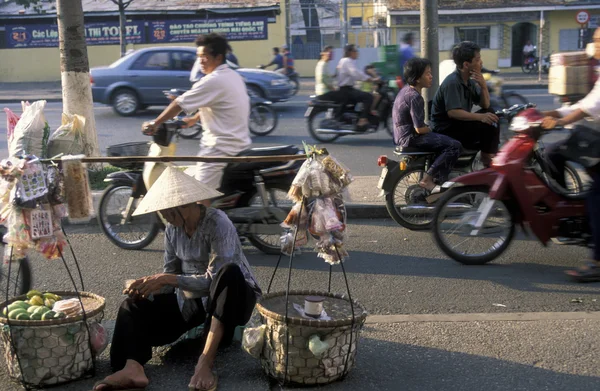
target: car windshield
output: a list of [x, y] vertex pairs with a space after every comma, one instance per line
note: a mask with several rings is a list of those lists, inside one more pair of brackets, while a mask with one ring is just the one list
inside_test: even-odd
[[125, 56], [120, 58], [114, 62], [108, 67], [112, 68], [115, 68], [122, 64], [125, 61], [136, 52], [134, 51], [128, 52]]

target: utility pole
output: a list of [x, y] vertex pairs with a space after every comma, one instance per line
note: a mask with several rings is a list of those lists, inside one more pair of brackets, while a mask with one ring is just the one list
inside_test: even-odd
[[284, 5], [285, 3], [285, 20], [286, 30], [285, 35], [286, 43], [290, 49], [291, 51], [291, 20], [292, 22], [291, 11], [290, 0], [285, 0]]
[[84, 17], [81, 0], [57, 0], [56, 6], [58, 26], [63, 106], [63, 112], [67, 114], [77, 114], [86, 118], [83, 135], [83, 150], [77, 153], [83, 153], [87, 156], [98, 156], [98, 144], [96, 131], [89, 71], [89, 63], [85, 36]]
[[545, 22], [544, 17], [544, 10], [540, 10], [540, 17], [539, 38], [539, 51], [538, 72], [538, 82], [542, 82], [542, 72], [543, 54], [544, 56], [543, 49], [543, 31]]
[[[432, 100], [439, 85], [439, 55], [438, 32], [438, 0], [420, 0], [421, 50], [421, 56], [430, 60], [432, 64], [432, 69], [433, 80], [432, 87], [428, 89], [423, 89], [423, 97], [426, 103]], [[425, 105], [426, 113], [426, 118], [429, 118], [428, 105]]]
[[343, 6], [343, 30], [342, 43], [342, 47], [343, 47], [348, 44], [348, 0], [342, 0]]

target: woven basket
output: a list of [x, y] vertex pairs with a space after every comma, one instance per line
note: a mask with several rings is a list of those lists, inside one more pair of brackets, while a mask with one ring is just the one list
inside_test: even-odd
[[[352, 315], [350, 301], [341, 295], [315, 291], [289, 291], [288, 321], [286, 326], [285, 319], [285, 291], [265, 295], [257, 305], [257, 309], [261, 316], [263, 324], [267, 325], [261, 359], [262, 366], [267, 375], [284, 383], [299, 385], [319, 385], [331, 383], [344, 377], [354, 365], [360, 331], [368, 314], [358, 302], [354, 301], [354, 319]], [[303, 307], [305, 296], [324, 296], [324, 309], [333, 320], [308, 319], [300, 317], [292, 305], [297, 304]], [[320, 339], [329, 344], [329, 348], [321, 357], [316, 357], [308, 348], [309, 337], [319, 335]], [[289, 337], [287, 374], [286, 371], [286, 331]], [[348, 350], [351, 352], [348, 360]]]
[[[83, 314], [75, 317], [42, 321], [10, 320], [6, 318], [0, 318], [0, 337], [3, 344], [9, 375], [24, 385], [37, 387], [42, 386], [56, 385], [78, 379], [92, 373], [94, 369], [94, 361], [90, 345], [88, 330], [84, 322]], [[101, 321], [105, 304], [105, 299], [92, 293], [80, 292], [86, 314], [88, 325]], [[25, 300], [27, 296], [20, 296], [0, 304], [0, 309], [17, 300]], [[53, 292], [65, 298], [77, 297], [75, 292]]]
[[[108, 146], [107, 149], [107, 157], [130, 156], [147, 156], [151, 144], [148, 142], [129, 142], [131, 143], [126, 143]], [[143, 163], [135, 162], [122, 162], [120, 163], [110, 163], [114, 166], [119, 167], [125, 169], [139, 169], [143, 168]]]

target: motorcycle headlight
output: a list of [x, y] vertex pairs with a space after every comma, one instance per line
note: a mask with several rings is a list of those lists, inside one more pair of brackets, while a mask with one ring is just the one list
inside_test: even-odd
[[274, 86], [283, 86], [288, 84], [288, 80], [286, 79], [274, 79], [271, 81], [271, 85]]
[[514, 132], [522, 132], [526, 130], [530, 127], [528, 119], [524, 117], [515, 117], [512, 121], [510, 125], [509, 129]]

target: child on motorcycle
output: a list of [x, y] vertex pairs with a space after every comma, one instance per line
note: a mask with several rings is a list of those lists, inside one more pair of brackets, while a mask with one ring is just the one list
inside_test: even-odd
[[394, 140], [395, 144], [402, 147], [411, 147], [418, 148], [424, 151], [436, 151], [437, 157], [418, 185], [431, 192], [436, 188], [436, 184], [443, 184], [447, 179], [453, 167], [460, 155], [462, 147], [460, 142], [450, 137], [437, 133], [433, 133], [425, 123], [425, 103], [421, 93], [422, 88], [430, 88], [432, 84], [431, 62], [426, 59], [414, 57], [406, 62], [404, 68], [404, 78], [408, 84], [398, 94], [395, 100], [393, 108]]
[[[565, 185], [564, 174], [564, 166], [567, 160], [574, 160], [586, 167], [593, 180], [593, 184], [588, 197], [588, 212], [591, 231], [593, 248], [592, 259], [583, 266], [575, 270], [565, 272], [578, 282], [600, 281], [600, 162], [600, 152], [592, 147], [598, 143], [590, 144], [590, 137], [578, 142], [579, 135], [585, 134], [593, 137], [597, 131], [579, 126], [569, 139], [559, 144], [548, 153], [548, 157], [553, 166], [553, 177], [563, 186]], [[593, 90], [584, 98], [575, 104], [552, 111], [544, 112], [545, 117], [542, 122], [542, 128], [551, 129], [560, 126], [564, 126], [579, 121], [587, 117], [592, 117], [596, 121], [600, 121], [600, 78], [595, 84]], [[594, 59], [600, 59], [600, 28], [597, 28], [593, 36], [594, 48]], [[568, 145], [577, 145], [576, 151], [572, 148], [567, 148]]]
[[[373, 80], [366, 80], [362, 82], [361, 90], [365, 92], [369, 93], [373, 95], [373, 102], [370, 109], [372, 115], [377, 116], [378, 114], [376, 109], [379, 102], [381, 98], [380, 94], [378, 92], [378, 87]], [[365, 74], [371, 76], [374, 80], [380, 78], [375, 67], [373, 64], [368, 64], [364, 69]]]

